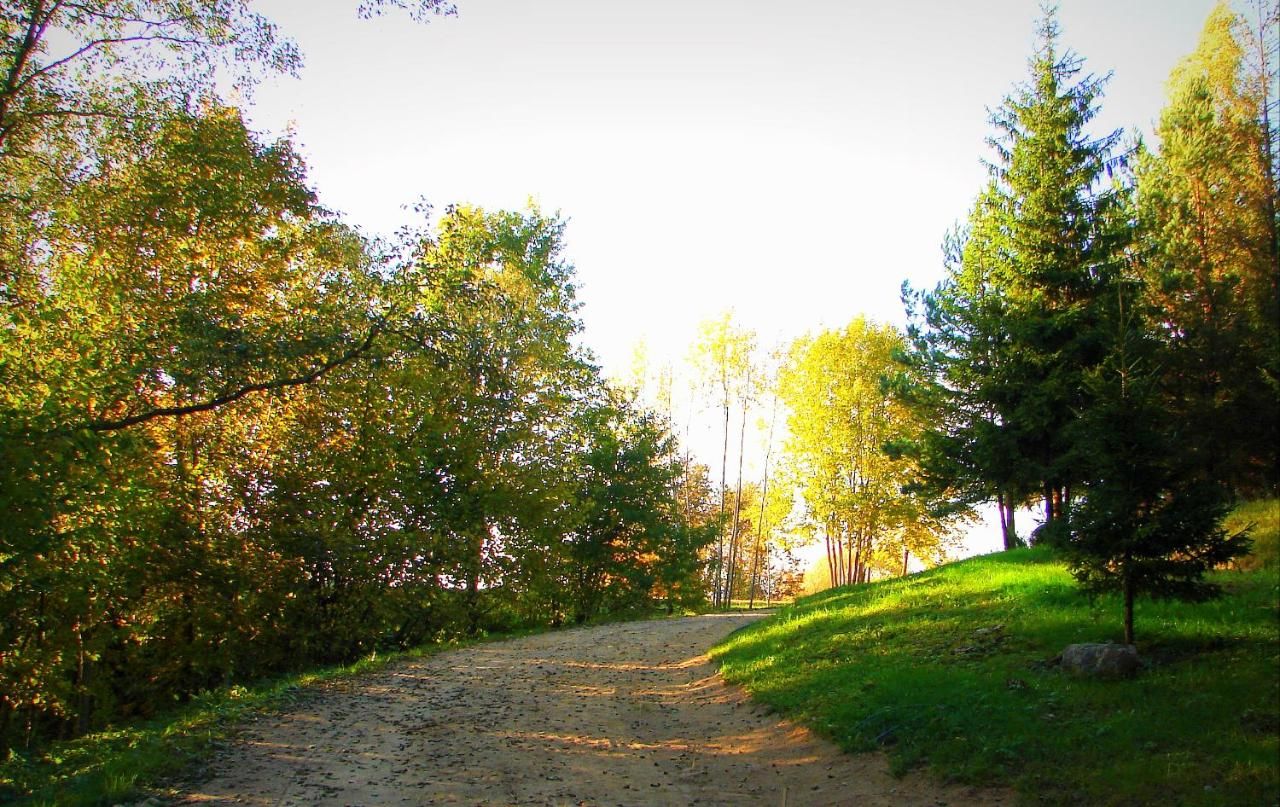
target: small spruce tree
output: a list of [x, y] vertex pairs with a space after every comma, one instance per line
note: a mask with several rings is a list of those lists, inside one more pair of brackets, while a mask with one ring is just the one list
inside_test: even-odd
[[1135, 311], [1125, 311], [1125, 297], [1133, 298], [1135, 284], [1118, 283], [1116, 287], [1115, 336], [1110, 357], [1087, 379], [1090, 403], [1076, 423], [1076, 446], [1089, 482], [1083, 496], [1069, 513], [1069, 528], [1061, 538], [1072, 573], [1089, 593], [1120, 591], [1123, 603], [1124, 642], [1134, 644], [1134, 599], [1139, 595], [1201, 602], [1219, 595], [1219, 587], [1203, 579], [1206, 572], [1248, 551], [1249, 541], [1245, 533], [1229, 535], [1220, 527], [1229, 505], [1228, 489], [1220, 481], [1207, 478], [1182, 446], [1178, 421], [1169, 414], [1159, 366], [1160, 344]]

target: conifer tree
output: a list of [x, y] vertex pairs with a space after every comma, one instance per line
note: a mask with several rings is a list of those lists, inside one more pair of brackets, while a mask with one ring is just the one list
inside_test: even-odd
[[1197, 49], [1174, 70], [1169, 81], [1169, 101], [1158, 122], [1159, 151], [1142, 154], [1137, 164], [1138, 214], [1144, 248], [1141, 266], [1147, 295], [1167, 345], [1165, 372], [1171, 374], [1167, 415], [1184, 421], [1185, 449], [1198, 457], [1198, 476], [1208, 480], [1228, 479], [1240, 493], [1276, 484], [1276, 446], [1280, 436], [1280, 266], [1276, 251], [1275, 181], [1267, 103], [1269, 87], [1275, 83], [1275, 64], [1265, 47], [1251, 65], [1244, 46], [1250, 37], [1263, 38], [1222, 3], [1209, 14]]
[[1006, 548], [1018, 543], [1012, 524], [1012, 510], [1034, 492], [1043, 495], [1046, 528], [1064, 515], [1072, 485], [1080, 482], [1068, 427], [1085, 402], [1083, 376], [1103, 359], [1097, 302], [1114, 273], [1114, 257], [1123, 241], [1106, 227], [1118, 199], [1117, 191], [1103, 187], [1121, 132], [1093, 139], [1085, 129], [1096, 113], [1106, 78], [1082, 74], [1083, 59], [1058, 48], [1059, 28], [1051, 10], [1038, 25], [1039, 44], [1029, 63], [1029, 76], [990, 117], [996, 132], [988, 141], [996, 156], [989, 164], [992, 180], [975, 205], [967, 225], [949, 245], [948, 277], [931, 294], [906, 293], [916, 321], [913, 331], [914, 361], [926, 382], [918, 394], [940, 427], [917, 448], [934, 482], [950, 479], [953, 494], [969, 501], [997, 499], [1001, 506]]
[[1031, 77], [992, 117], [1000, 136], [990, 141], [999, 156], [993, 167], [998, 201], [992, 207], [998, 222], [996, 281], [1005, 283], [1006, 371], [997, 390], [1002, 408], [1009, 413], [1019, 454], [1028, 474], [1034, 475], [1044, 495], [1046, 528], [1064, 513], [1072, 484], [1080, 481], [1067, 427], [1085, 402], [1082, 377], [1101, 360], [1098, 301], [1112, 275], [1117, 242], [1103, 227], [1118, 198], [1113, 190], [1101, 189], [1120, 131], [1093, 140], [1084, 129], [1096, 113], [1106, 77], [1081, 76], [1082, 60], [1070, 52], [1058, 53], [1058, 26], [1051, 11], [1039, 24], [1040, 44], [1030, 63]]
[[1137, 595], [1199, 601], [1217, 596], [1219, 587], [1203, 579], [1204, 573], [1248, 551], [1249, 541], [1244, 533], [1229, 535], [1220, 526], [1230, 504], [1226, 488], [1220, 481], [1204, 479], [1197, 454], [1184, 450], [1182, 430], [1166, 409], [1170, 394], [1160, 369], [1167, 346], [1160, 342], [1135, 304], [1139, 283], [1114, 283], [1108, 357], [1086, 380], [1091, 402], [1071, 430], [1088, 483], [1081, 500], [1069, 511], [1069, 530], [1060, 531], [1062, 547], [1074, 575], [1090, 593], [1116, 591], [1122, 595], [1124, 642], [1134, 643], [1134, 603]]

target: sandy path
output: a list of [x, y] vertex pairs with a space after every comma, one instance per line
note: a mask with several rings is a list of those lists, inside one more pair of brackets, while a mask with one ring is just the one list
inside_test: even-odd
[[893, 779], [881, 755], [846, 756], [831, 744], [753, 705], [739, 690], [725, 686], [704, 654], [709, 646], [759, 615], [732, 614], [623, 624], [556, 632], [469, 648], [402, 663], [378, 673], [324, 687], [288, 711], [259, 718], [212, 764], [209, 781], [187, 787], [182, 804], [314, 805], [513, 804], [550, 805], [820, 805], [952, 805], [1013, 803], [1008, 794], [939, 785], [922, 775]]

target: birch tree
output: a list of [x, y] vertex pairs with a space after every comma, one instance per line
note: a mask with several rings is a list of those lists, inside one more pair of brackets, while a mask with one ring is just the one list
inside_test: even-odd
[[716, 318], [705, 321], [699, 325], [699, 334], [690, 354], [690, 361], [705, 390], [709, 392], [722, 415], [722, 448], [721, 452], [719, 530], [712, 566], [713, 604], [718, 607], [730, 605], [726, 598], [730, 586], [729, 557], [732, 535], [726, 520], [728, 455], [731, 411], [734, 403], [748, 401], [751, 363], [755, 340], [754, 334], [736, 324], [729, 311]]
[[[893, 354], [902, 347], [902, 337], [896, 330], [858, 318], [842, 329], [802, 338], [793, 343], [781, 380], [781, 396], [788, 408], [786, 455], [789, 475], [799, 484], [812, 528], [824, 538], [829, 575], [834, 586], [867, 581], [874, 557], [886, 540], [920, 524], [921, 509], [904, 490], [917, 474], [913, 459], [891, 456], [884, 448], [895, 440], [914, 436], [921, 426], [912, 411], [892, 396], [885, 378], [895, 369]], [[942, 537], [937, 531], [928, 533], [936, 541]]]

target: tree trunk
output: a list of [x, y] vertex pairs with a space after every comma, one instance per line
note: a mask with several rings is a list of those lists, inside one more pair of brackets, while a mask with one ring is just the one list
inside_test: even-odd
[[855, 583], [860, 582], [862, 563], [862, 542], [859, 538], [855, 538], [855, 545], [851, 560], [852, 566], [850, 573], [850, 582]]
[[841, 585], [843, 573], [843, 559], [841, 537], [836, 534], [834, 518], [828, 521], [827, 533], [829, 545], [831, 549], [830, 587], [836, 587]]
[[480, 621], [480, 603], [479, 591], [481, 571], [483, 563], [483, 538], [474, 541], [471, 548], [472, 556], [469, 561], [473, 566], [467, 570], [466, 591], [464, 600], [467, 622], [467, 634], [473, 636], [478, 633]]
[[727, 453], [729, 421], [729, 399], [726, 391], [723, 408], [724, 418], [722, 453], [722, 467], [720, 493], [720, 506], [718, 526], [718, 538], [713, 601], [713, 605], [718, 608], [723, 606], [722, 593], [722, 579], [725, 556], [725, 537], [724, 533], [727, 484]]
[[712, 605], [717, 608], [723, 605], [721, 595], [723, 591], [722, 576], [724, 572], [724, 496], [727, 492], [728, 482], [728, 397], [727, 392], [724, 396], [724, 440], [721, 446], [721, 512], [719, 512], [718, 530], [716, 542], [716, 577], [712, 599]]
[[1135, 587], [1131, 569], [1131, 557], [1126, 553], [1125, 560], [1125, 567], [1123, 585], [1124, 613], [1124, 644], [1135, 644], [1133, 617]]
[[1045, 518], [1044, 525], [1046, 529], [1053, 524], [1055, 516], [1054, 505], [1054, 489], [1051, 483], [1046, 482], [1043, 489], [1044, 499], [1044, 514]]
[[824, 540], [828, 567], [829, 581], [829, 587], [835, 587], [836, 574], [835, 557], [832, 542], [830, 526], [828, 522], [828, 526], [824, 534]]
[[908, 574], [909, 560], [909, 549], [904, 548], [903, 559], [902, 576], [904, 577]]
[[1276, 173], [1274, 139], [1276, 135], [1272, 128], [1270, 91], [1275, 79], [1270, 62], [1275, 40], [1267, 35], [1275, 33], [1271, 29], [1280, 23], [1280, 15], [1272, 16], [1268, 14], [1264, 0], [1257, 0], [1256, 9], [1258, 17], [1255, 41], [1257, 65], [1260, 76], [1259, 86], [1261, 115], [1259, 120], [1263, 169], [1267, 192], [1263, 194], [1265, 207], [1265, 220], [1269, 223], [1268, 254], [1267, 265], [1271, 267], [1271, 293], [1268, 300], [1270, 310], [1265, 312], [1274, 326], [1278, 312], [1275, 307], [1280, 298], [1280, 229], [1273, 225], [1277, 220], [1276, 204], [1280, 189], [1276, 187]]
[[739, 559], [740, 545], [740, 522], [746, 424], [748, 412], [748, 408], [744, 397], [740, 433], [739, 458], [732, 531], [731, 536], [728, 573], [726, 583], [726, 603], [732, 608], [732, 599], [734, 587], [734, 576]]
[[1017, 534], [1015, 519], [1015, 507], [1013, 503], [1013, 497], [1000, 493], [997, 496], [998, 509], [1000, 516], [1002, 540], [1004, 549], [1008, 550], [1024, 546], [1024, 544]]
[[767, 545], [763, 538], [765, 534], [765, 517], [769, 480], [769, 471], [772, 449], [772, 444], [777, 411], [777, 395], [775, 382], [769, 431], [766, 446], [766, 450], [763, 467], [763, 475], [760, 512], [756, 529], [756, 546], [753, 555], [749, 609], [753, 609], [755, 594], [759, 579], [761, 552]]

